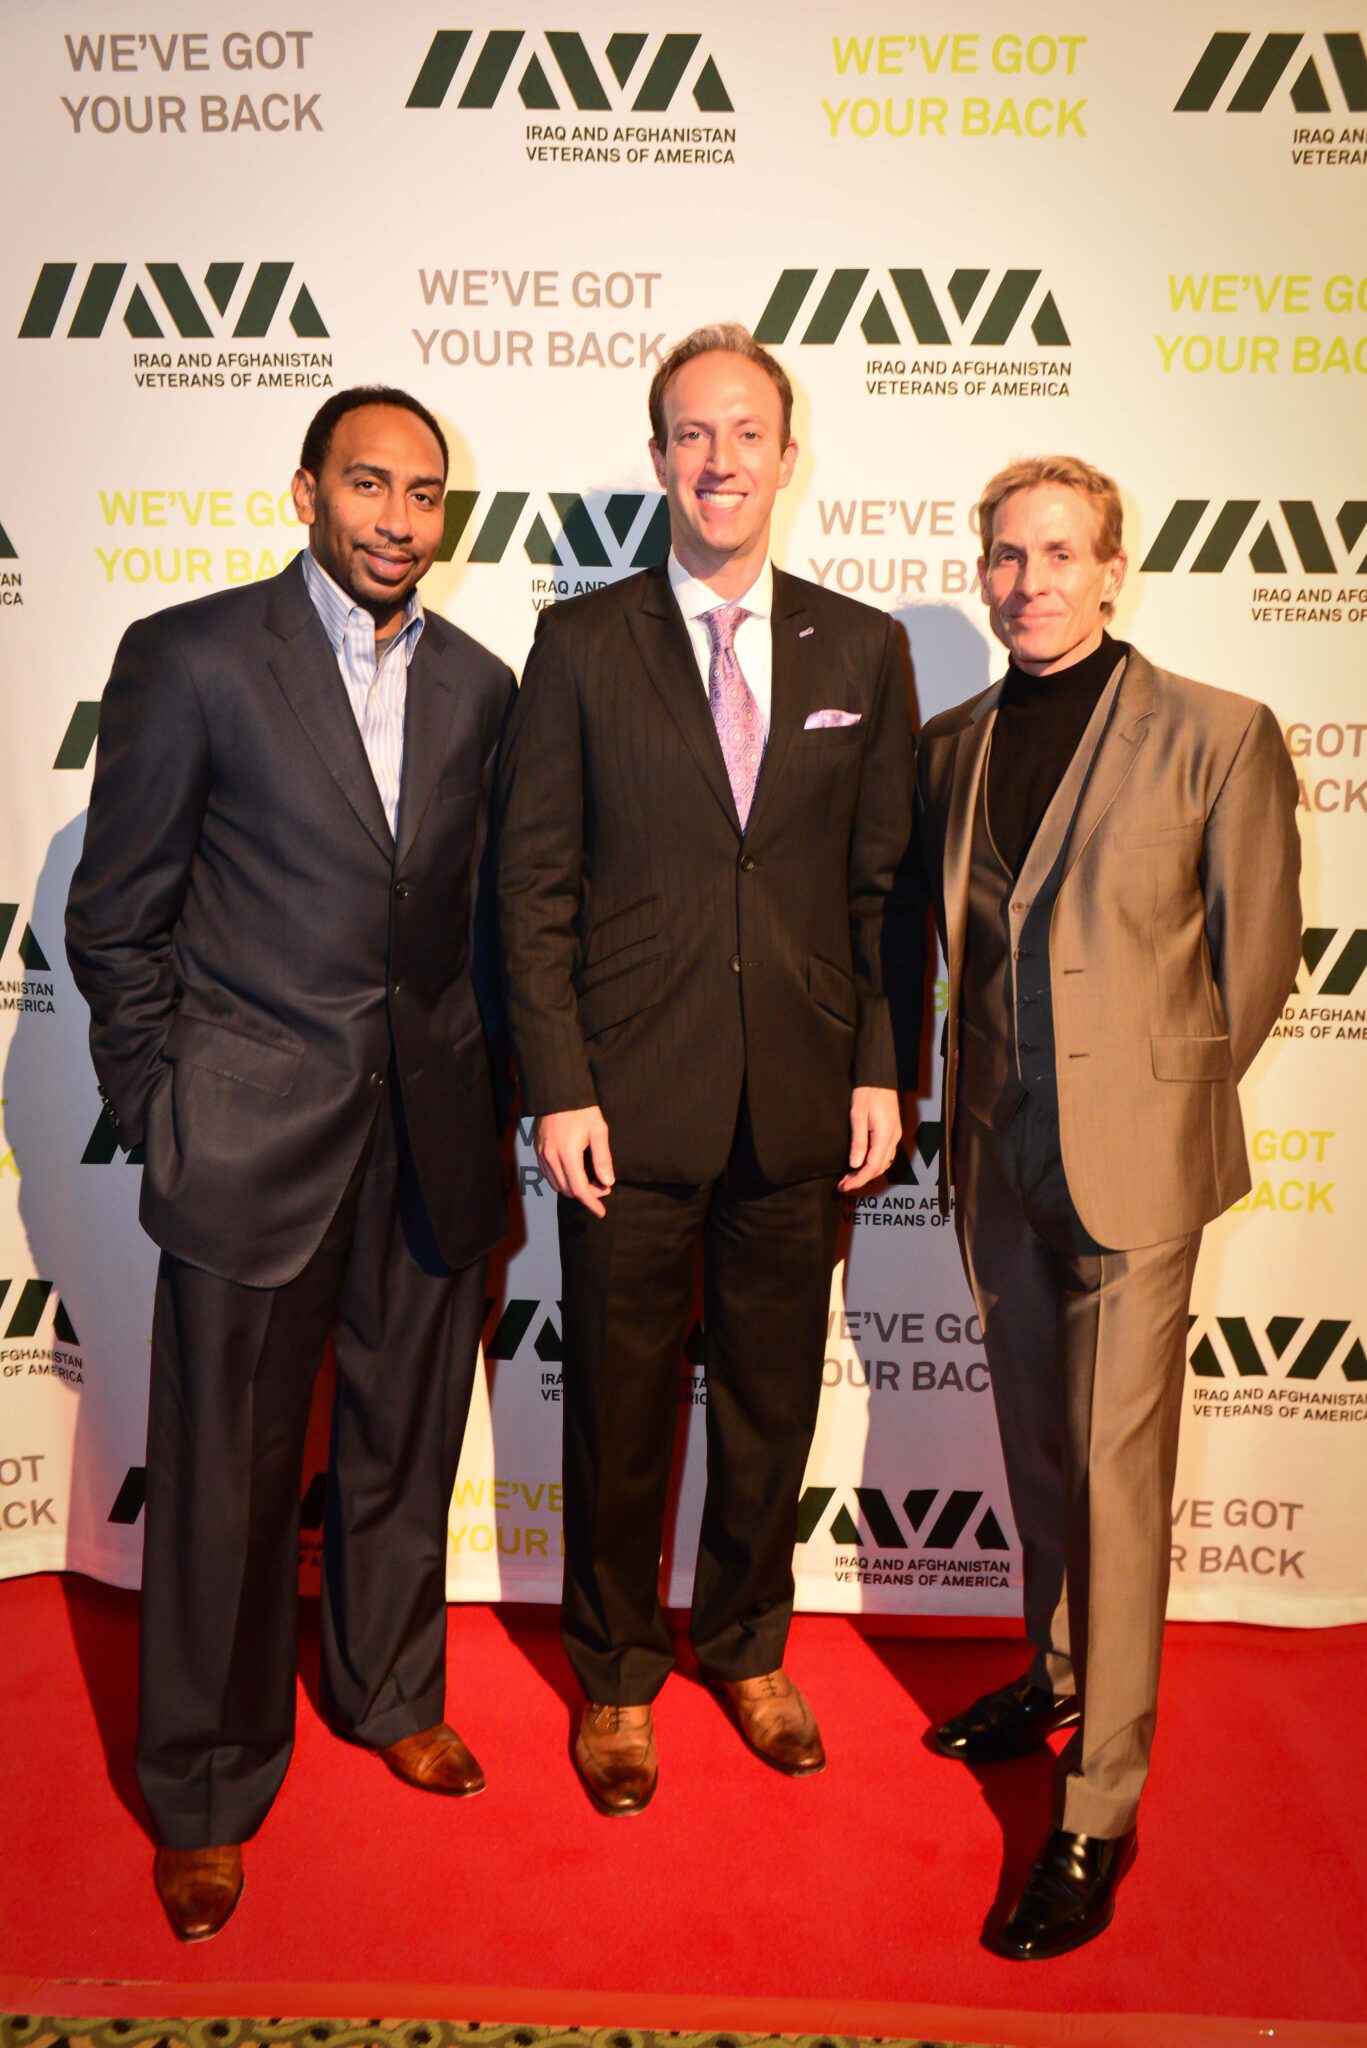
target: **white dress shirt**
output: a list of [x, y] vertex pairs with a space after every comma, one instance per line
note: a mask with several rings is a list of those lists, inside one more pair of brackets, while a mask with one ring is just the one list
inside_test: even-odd
[[418, 590], [410, 591], [398, 631], [386, 642], [376, 643], [373, 617], [336, 583], [308, 548], [301, 556], [307, 590], [332, 645], [392, 835], [396, 835], [402, 778], [408, 666], [425, 624]]
[[767, 738], [770, 730], [772, 693], [772, 621], [773, 569], [767, 555], [759, 574], [748, 591], [734, 599], [723, 598], [684, 568], [671, 548], [667, 565], [671, 587], [687, 627], [705, 693], [708, 689], [712, 653], [709, 631], [701, 615], [722, 605], [737, 604], [750, 614], [737, 628], [733, 643], [737, 661], [755, 699]]

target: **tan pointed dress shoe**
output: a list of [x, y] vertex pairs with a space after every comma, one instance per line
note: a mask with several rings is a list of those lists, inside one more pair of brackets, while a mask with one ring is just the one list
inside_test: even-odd
[[207, 1940], [219, 1932], [233, 1913], [242, 1891], [244, 1880], [242, 1851], [238, 1843], [187, 1850], [158, 1847], [154, 1862], [154, 1882], [176, 1938], [188, 1943]]
[[783, 1668], [741, 1681], [723, 1681], [723, 1689], [746, 1741], [764, 1761], [789, 1776], [813, 1775], [826, 1769], [826, 1757], [817, 1723], [806, 1700]]
[[444, 1722], [407, 1737], [379, 1751], [381, 1758], [398, 1777], [419, 1789], [452, 1797], [468, 1797], [483, 1791], [486, 1781], [482, 1769], [457, 1732]]
[[620, 1817], [641, 1813], [653, 1797], [659, 1777], [651, 1706], [587, 1702], [583, 1709], [573, 1751], [574, 1764], [595, 1805], [607, 1816]]

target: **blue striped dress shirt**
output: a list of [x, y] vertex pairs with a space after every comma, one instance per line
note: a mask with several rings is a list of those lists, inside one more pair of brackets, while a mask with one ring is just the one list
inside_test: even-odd
[[309, 594], [335, 654], [389, 826], [395, 837], [402, 777], [408, 666], [424, 629], [424, 614], [416, 588], [408, 596], [399, 630], [377, 651], [373, 617], [338, 585], [309, 549], [302, 553], [303, 574]]

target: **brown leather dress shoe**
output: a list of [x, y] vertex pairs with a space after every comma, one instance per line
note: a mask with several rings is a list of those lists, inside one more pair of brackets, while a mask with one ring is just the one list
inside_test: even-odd
[[766, 1763], [790, 1776], [814, 1775], [826, 1768], [826, 1757], [817, 1723], [806, 1700], [783, 1668], [741, 1681], [722, 1681], [744, 1739]]
[[154, 1882], [176, 1938], [186, 1942], [205, 1941], [218, 1933], [233, 1913], [242, 1891], [244, 1880], [242, 1850], [238, 1843], [186, 1850], [158, 1847], [154, 1862]]
[[659, 1777], [651, 1706], [587, 1702], [583, 1709], [573, 1751], [574, 1764], [594, 1804], [607, 1816], [622, 1817], [641, 1813], [652, 1800]]
[[453, 1797], [473, 1796], [483, 1790], [486, 1782], [482, 1769], [457, 1732], [444, 1722], [407, 1737], [379, 1751], [381, 1758], [398, 1777], [419, 1789]]

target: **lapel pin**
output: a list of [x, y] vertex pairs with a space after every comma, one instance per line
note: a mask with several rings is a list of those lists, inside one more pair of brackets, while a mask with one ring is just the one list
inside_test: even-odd
[[800, 630], [798, 637], [808, 637], [814, 633], [814, 627], [809, 626]]

